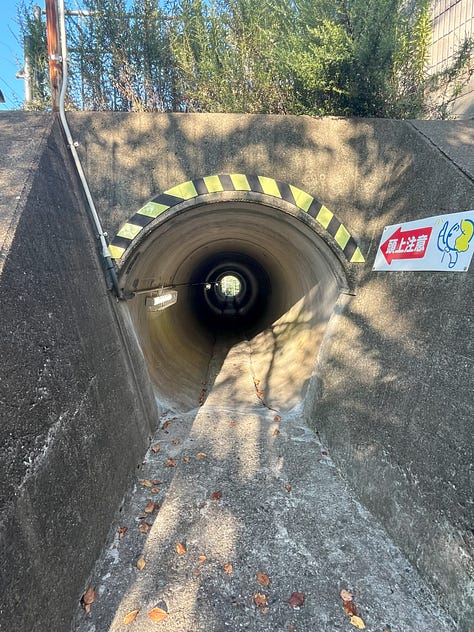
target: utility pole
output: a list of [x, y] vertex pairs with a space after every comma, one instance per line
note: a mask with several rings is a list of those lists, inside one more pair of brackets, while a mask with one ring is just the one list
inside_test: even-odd
[[60, 53], [60, 47], [58, 23], [58, 18], [56, 0], [46, 0], [46, 22], [47, 44], [49, 64], [49, 71], [51, 87], [52, 108], [55, 112], [59, 111], [59, 97], [61, 85], [62, 67], [62, 59]]

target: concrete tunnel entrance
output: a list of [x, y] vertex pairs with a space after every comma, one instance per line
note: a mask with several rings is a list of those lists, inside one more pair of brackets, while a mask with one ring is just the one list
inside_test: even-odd
[[[119, 283], [128, 299], [127, 304], [159, 401], [177, 411], [191, 410], [202, 403], [203, 391], [212, 387], [209, 381], [209, 366], [219, 358], [223, 361], [232, 346], [244, 340], [249, 341], [254, 373], [259, 379], [265, 403], [286, 412], [301, 402], [312, 374], [326, 327], [340, 293], [348, 290], [346, 267], [331, 237], [315, 226], [316, 220], [284, 200], [253, 192], [220, 192], [185, 200], [148, 222], [130, 242], [120, 261]], [[178, 302], [164, 310], [152, 311], [146, 307], [146, 299], [156, 294], [159, 287], [176, 289]], [[136, 214], [112, 243], [124, 245], [123, 235], [130, 235], [130, 226], [138, 220]]]

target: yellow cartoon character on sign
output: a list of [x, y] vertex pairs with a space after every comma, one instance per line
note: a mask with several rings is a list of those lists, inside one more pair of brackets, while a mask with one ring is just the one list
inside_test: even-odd
[[443, 254], [441, 260], [442, 262], [446, 254], [449, 256], [449, 261], [448, 266], [451, 270], [456, 265], [458, 258], [460, 252], [466, 252], [469, 248], [470, 243], [474, 235], [474, 222], [469, 219], [464, 219], [459, 222], [455, 222], [449, 229], [449, 221], [446, 221], [438, 235], [437, 247]]

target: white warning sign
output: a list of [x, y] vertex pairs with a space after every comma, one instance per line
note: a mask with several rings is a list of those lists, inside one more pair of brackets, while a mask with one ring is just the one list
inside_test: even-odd
[[382, 236], [373, 268], [374, 271], [442, 271], [466, 272], [469, 268], [474, 251], [474, 210], [433, 217], [385, 227]]

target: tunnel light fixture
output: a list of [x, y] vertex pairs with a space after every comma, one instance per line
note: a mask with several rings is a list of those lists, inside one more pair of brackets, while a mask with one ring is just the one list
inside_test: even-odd
[[145, 300], [145, 305], [147, 310], [152, 312], [164, 310], [177, 302], [178, 291], [174, 290], [165, 290], [155, 295], [151, 296], [147, 296]]

